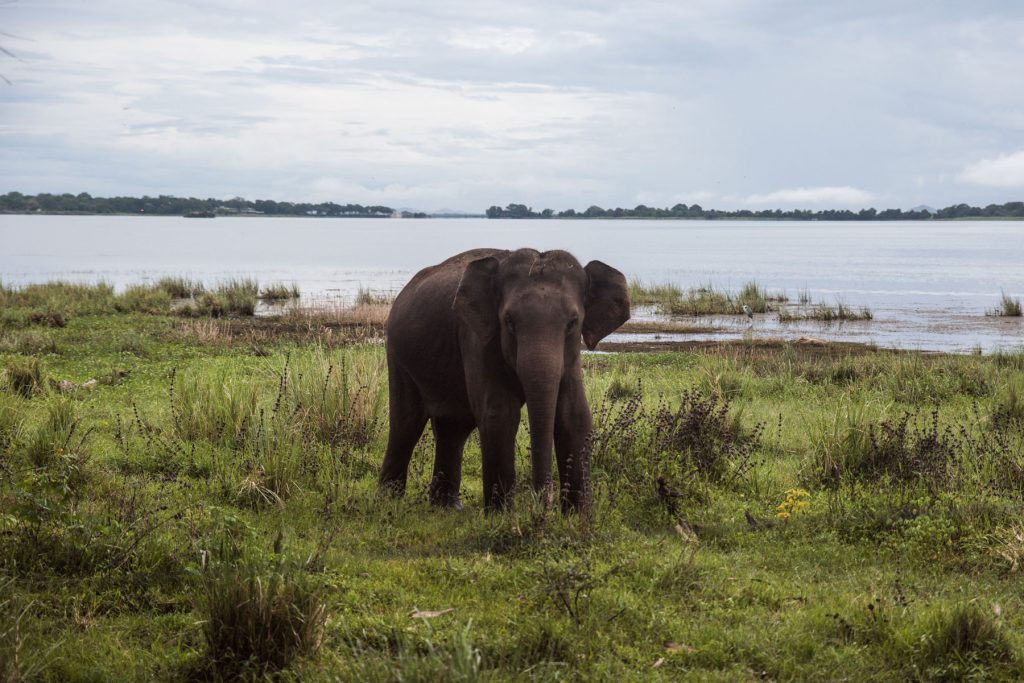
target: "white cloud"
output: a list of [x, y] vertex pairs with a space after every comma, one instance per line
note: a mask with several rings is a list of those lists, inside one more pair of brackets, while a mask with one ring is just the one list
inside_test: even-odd
[[875, 195], [867, 191], [858, 188], [847, 186], [822, 186], [820, 187], [801, 187], [784, 189], [762, 194], [752, 194], [741, 199], [742, 204], [767, 208], [801, 207], [806, 206], [854, 207], [863, 208], [875, 199]]
[[471, 50], [494, 51], [506, 54], [518, 54], [526, 51], [537, 42], [534, 30], [523, 28], [504, 28], [485, 27], [472, 30], [461, 30], [452, 32], [447, 41], [452, 46]]
[[1019, 150], [1024, 118], [1024, 4], [992, 1], [974, 5], [917, 0], [895, 13], [889, 0], [835, 3], [794, 0], [768, 4], [751, 0], [645, 0], [527, 0], [501, 4], [455, 0], [427, 3], [398, 0], [362, 3], [303, 0], [303, 10], [268, 0], [94, 0], [89, 3], [49, 0], [15, 3], [4, 14], [4, 30], [32, 40], [9, 44], [23, 61], [0, 57], [0, 72], [15, 85], [0, 85], [0, 191], [222, 194], [299, 200], [309, 197], [474, 209], [513, 201], [554, 208], [698, 203], [707, 207], [811, 208], [1001, 202], [1018, 198], [1009, 189], [1022, 187], [1022, 153], [980, 161], [978, 150]]
[[976, 185], [998, 188], [1024, 188], [1024, 149], [1017, 152], [979, 161], [968, 165], [959, 176], [959, 180]]

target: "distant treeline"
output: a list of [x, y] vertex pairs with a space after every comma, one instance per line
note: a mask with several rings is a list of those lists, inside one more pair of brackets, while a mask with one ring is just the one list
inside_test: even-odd
[[632, 209], [624, 208], [606, 209], [593, 205], [581, 213], [573, 209], [558, 212], [548, 209], [537, 212], [524, 204], [510, 204], [506, 207], [492, 206], [485, 212], [488, 218], [528, 219], [535, 218], [566, 218], [571, 219], [626, 218], [723, 219], [812, 220], [835, 221], [880, 220], [916, 220], [978, 218], [1024, 218], [1024, 202], [1009, 202], [1001, 205], [991, 204], [983, 208], [960, 204], [933, 211], [926, 209], [904, 211], [900, 209], [886, 209], [881, 211], [871, 208], [857, 211], [828, 209], [816, 211], [806, 210], [741, 210], [729, 211], [703, 208], [696, 204], [688, 206], [681, 203], [669, 208], [657, 208], [640, 205]]
[[392, 208], [384, 206], [365, 206], [357, 204], [279, 202], [271, 200], [248, 200], [238, 197], [227, 200], [209, 198], [205, 199], [177, 197], [165, 195], [154, 197], [94, 197], [87, 193], [71, 194], [50, 194], [26, 195], [19, 192], [11, 192], [0, 196], [0, 213], [37, 213], [125, 214], [180, 215], [191, 213], [210, 213], [224, 215], [256, 215], [297, 216], [306, 215], [344, 217], [389, 217], [395, 212]]

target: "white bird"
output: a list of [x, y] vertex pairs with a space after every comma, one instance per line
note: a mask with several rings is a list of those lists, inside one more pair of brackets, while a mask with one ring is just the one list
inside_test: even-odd
[[753, 310], [746, 303], [742, 307], [743, 313], [749, 318], [750, 324], [751, 328], [753, 324]]

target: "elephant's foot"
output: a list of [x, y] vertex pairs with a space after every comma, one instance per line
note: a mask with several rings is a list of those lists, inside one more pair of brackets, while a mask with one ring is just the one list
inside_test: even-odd
[[389, 479], [381, 478], [378, 484], [378, 496], [386, 498], [399, 498], [403, 496], [405, 492], [406, 484], [405, 480]]
[[437, 496], [431, 496], [430, 503], [435, 507], [457, 511], [463, 511], [463, 504], [459, 496], [456, 493], [455, 495]]

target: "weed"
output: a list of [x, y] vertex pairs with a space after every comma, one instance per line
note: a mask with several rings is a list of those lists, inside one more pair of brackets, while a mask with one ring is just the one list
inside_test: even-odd
[[52, 335], [48, 333], [34, 330], [27, 330], [9, 334], [0, 339], [0, 350], [29, 356], [35, 355], [58, 354], [58, 347], [56, 341]]
[[789, 322], [810, 320], [819, 321], [827, 323], [845, 321], [868, 321], [873, 319], [873, 313], [868, 307], [864, 306], [855, 309], [838, 300], [835, 306], [819, 303], [796, 309], [787, 308], [779, 310], [778, 317], [780, 322]]
[[394, 301], [395, 295], [390, 293], [375, 291], [364, 287], [360, 285], [358, 289], [353, 303], [356, 306], [389, 306]]
[[262, 288], [259, 294], [259, 298], [265, 300], [280, 301], [300, 298], [300, 291], [298, 285], [294, 283], [290, 284], [280, 282], [278, 283], [273, 283]]
[[64, 459], [78, 471], [88, 458], [82, 449], [90, 432], [81, 428], [81, 421], [76, 414], [74, 403], [67, 399], [55, 399], [48, 404], [46, 418], [29, 436], [23, 448], [24, 455], [34, 468], [46, 468], [58, 460]]
[[678, 286], [670, 283], [654, 284], [646, 284], [640, 280], [634, 279], [629, 282], [629, 299], [632, 305], [648, 305], [652, 304], [662, 307], [666, 307], [681, 299], [684, 291]]
[[171, 380], [168, 393], [174, 434], [183, 441], [205, 440], [211, 443], [237, 447], [243, 445], [258, 414], [256, 389], [251, 383], [242, 381], [224, 372], [189, 373], [179, 377], [176, 372]]
[[28, 315], [27, 319], [29, 323], [39, 325], [44, 325], [55, 328], [62, 328], [66, 326], [67, 320], [64, 314], [59, 311], [31, 311]]
[[146, 285], [129, 285], [122, 294], [115, 299], [114, 309], [119, 312], [134, 312], [152, 314], [165, 314], [170, 311], [171, 303], [171, 296], [164, 290], [156, 286]]
[[999, 305], [992, 310], [987, 312], [987, 315], [1003, 317], [1021, 317], [1024, 313], [1020, 298], [1016, 298], [1004, 292], [1001, 293], [1001, 297]]
[[322, 644], [326, 625], [327, 611], [320, 589], [304, 574], [278, 571], [265, 575], [252, 566], [238, 565], [209, 569], [203, 578], [198, 609], [203, 615], [203, 632], [211, 665], [219, 675], [233, 678], [251, 669], [256, 674], [284, 669], [300, 657], [314, 655]]
[[11, 391], [25, 397], [29, 397], [45, 391], [45, 383], [46, 375], [43, 364], [35, 357], [23, 359], [11, 359], [6, 363], [3, 374], [3, 383]]
[[742, 429], [740, 412], [733, 412], [729, 401], [718, 395], [703, 394], [694, 389], [682, 390], [678, 409], [673, 410], [666, 403], [660, 403], [652, 417], [654, 429], [654, 451], [665, 455], [675, 470], [672, 474], [677, 476], [688, 471], [690, 467], [711, 480], [724, 483], [742, 478], [756, 464], [753, 458], [759, 444], [764, 425], [758, 423], [750, 433]]
[[156, 283], [156, 287], [164, 291], [172, 298], [178, 299], [193, 298], [203, 293], [205, 288], [202, 282], [183, 277], [163, 277]]
[[382, 383], [383, 368], [379, 360], [368, 364], [352, 353], [342, 352], [334, 359], [322, 348], [315, 348], [312, 352], [293, 358], [286, 364], [281, 376], [280, 392], [275, 411], [284, 410], [293, 417], [294, 422], [308, 437], [333, 446], [363, 447], [371, 444], [380, 432], [383, 420], [384, 403]]
[[691, 288], [678, 298], [659, 306], [662, 312], [675, 315], [712, 315], [717, 314], [740, 315], [745, 313], [745, 306], [755, 313], [764, 313], [778, 309], [778, 305], [788, 299], [783, 293], [770, 294], [753, 280], [744, 284], [740, 291], [736, 293], [716, 289], [711, 285]]
[[976, 603], [960, 604], [952, 609], [935, 609], [924, 621], [924, 628], [915, 651], [915, 664], [929, 680], [959, 680], [978, 667], [1012, 660], [1014, 656], [1012, 647], [1004, 630], [990, 611], [983, 611]]

